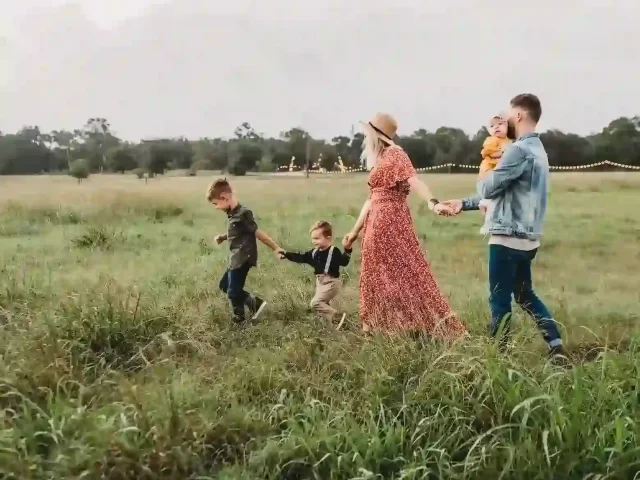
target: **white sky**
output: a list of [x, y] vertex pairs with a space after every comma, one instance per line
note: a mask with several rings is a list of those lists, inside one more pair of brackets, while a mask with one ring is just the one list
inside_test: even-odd
[[111, 28], [126, 19], [132, 17], [142, 14], [150, 5], [163, 3], [164, 2], [145, 0], [107, 0], [103, 1], [95, 0], [83, 0], [72, 2], [64, 0], [0, 0], [2, 15], [0, 18], [0, 25], [6, 28], [22, 16], [26, 14], [53, 6], [61, 6], [70, 3], [80, 4], [90, 20], [101, 28]]
[[474, 132], [496, 111], [503, 109], [511, 96], [528, 90], [539, 95], [544, 105], [542, 128], [558, 128], [583, 134], [598, 131], [615, 117], [640, 114], [640, 0], [550, 0], [499, 2], [490, 0], [263, 0], [84, 0], [68, 3], [61, 0], [0, 0], [0, 131], [13, 131], [26, 124], [39, 124], [43, 129], [78, 128], [91, 116], [108, 117], [115, 131], [126, 138], [184, 135], [191, 137], [230, 135], [236, 125], [247, 120], [260, 131], [272, 135], [296, 125], [309, 129], [313, 135], [326, 137], [349, 132], [351, 125], [381, 109], [397, 115], [402, 134], [422, 127], [432, 130], [444, 124]]

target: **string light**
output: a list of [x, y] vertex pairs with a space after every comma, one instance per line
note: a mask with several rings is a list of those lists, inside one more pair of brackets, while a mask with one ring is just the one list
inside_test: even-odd
[[[563, 170], [579, 170], [593, 168], [607, 165], [631, 170], [640, 170], [640, 166], [628, 165], [605, 160], [591, 164], [568, 166], [549, 166], [550, 170]], [[339, 174], [365, 172], [367, 168], [357, 167], [346, 167], [339, 156], [340, 164], [340, 170], [334, 171], [311, 170], [310, 173], [319, 174], [317, 173], [328, 174]], [[457, 168], [478, 170], [480, 166], [474, 165], [457, 164], [451, 163], [444, 164], [416, 169], [417, 172], [424, 172], [447, 168]], [[293, 158], [292, 163], [289, 167], [285, 166], [280, 167], [280, 169], [287, 169], [292, 172], [294, 168], [299, 168], [293, 164]], [[314, 168], [318, 165], [314, 163]]]

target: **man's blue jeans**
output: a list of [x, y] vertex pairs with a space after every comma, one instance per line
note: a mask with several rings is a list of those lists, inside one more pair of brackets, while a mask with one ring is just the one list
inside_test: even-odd
[[534, 292], [532, 284], [531, 264], [537, 253], [537, 249], [529, 251], [516, 250], [500, 245], [490, 244], [489, 249], [489, 273], [490, 295], [489, 301], [492, 317], [490, 328], [490, 335], [495, 338], [499, 335], [503, 346], [510, 333], [512, 312], [511, 305], [513, 296], [522, 309], [526, 311], [534, 320], [541, 331], [544, 339], [550, 348], [562, 345], [562, 340], [556, 322], [547, 308]]

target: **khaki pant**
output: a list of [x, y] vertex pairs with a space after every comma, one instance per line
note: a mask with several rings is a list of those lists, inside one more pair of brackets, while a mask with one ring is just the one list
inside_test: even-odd
[[337, 311], [330, 306], [329, 304], [336, 296], [339, 292], [341, 285], [340, 279], [332, 277], [328, 275], [316, 275], [316, 291], [314, 296], [310, 303], [311, 308], [319, 315], [322, 316], [328, 320], [332, 320]]

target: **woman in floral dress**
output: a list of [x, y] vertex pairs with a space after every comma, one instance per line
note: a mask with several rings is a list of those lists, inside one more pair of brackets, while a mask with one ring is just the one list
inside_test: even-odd
[[412, 190], [429, 203], [430, 210], [439, 215], [452, 215], [450, 208], [436, 200], [427, 185], [419, 179], [406, 153], [392, 141], [397, 129], [397, 122], [389, 114], [378, 114], [369, 122], [364, 124], [363, 158], [371, 172], [369, 177], [370, 197], [365, 203], [353, 230], [345, 237], [344, 244], [350, 247], [361, 233], [363, 237], [360, 282], [360, 318], [364, 332], [409, 333], [424, 332], [435, 338], [453, 340], [466, 334], [466, 327], [456, 318], [436, 282], [418, 241], [407, 202], [408, 195]]

